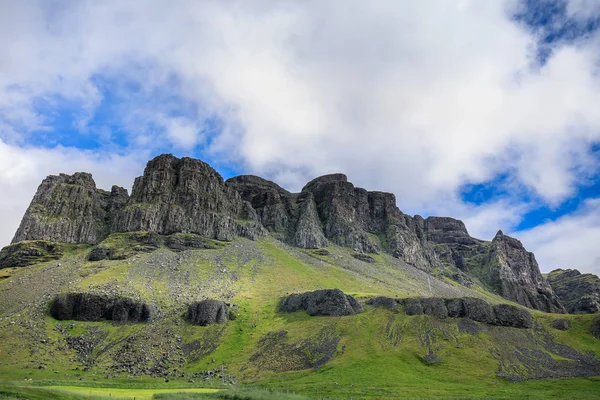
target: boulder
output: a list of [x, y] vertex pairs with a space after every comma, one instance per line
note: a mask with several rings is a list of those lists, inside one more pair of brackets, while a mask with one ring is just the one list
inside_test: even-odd
[[363, 309], [359, 302], [353, 297], [345, 294], [339, 289], [324, 289], [298, 294], [292, 294], [286, 297], [281, 301], [279, 309], [282, 312], [294, 312], [302, 310], [307, 312], [310, 316], [338, 316], [351, 315], [362, 312]]
[[223, 301], [215, 300], [205, 300], [193, 303], [188, 307], [187, 318], [191, 323], [202, 326], [205, 326], [217, 323], [222, 324], [227, 322], [229, 314], [228, 307]]
[[551, 326], [555, 329], [561, 330], [565, 331], [569, 329], [571, 325], [569, 320], [562, 318], [557, 318], [552, 321]]
[[53, 318], [61, 320], [96, 321], [111, 320], [116, 324], [146, 322], [152, 319], [154, 313], [153, 308], [145, 303], [126, 298], [105, 296], [87, 293], [64, 293], [56, 296], [52, 302], [50, 308], [50, 313]]
[[495, 320], [494, 324], [502, 326], [508, 326], [518, 328], [531, 328], [533, 325], [533, 319], [530, 313], [522, 308], [507, 304], [498, 304], [493, 306], [494, 316], [495, 314]]

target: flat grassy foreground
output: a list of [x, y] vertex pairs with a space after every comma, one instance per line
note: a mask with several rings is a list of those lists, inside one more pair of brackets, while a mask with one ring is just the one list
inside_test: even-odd
[[215, 388], [134, 388], [81, 386], [41, 386], [25, 385], [17, 383], [0, 384], [0, 399], [4, 400], [13, 399], [29, 399], [33, 400], [44, 399], [69, 400], [131, 399], [140, 400], [163, 399], [161, 400], [216, 399], [281, 400], [303, 400], [309, 398], [297, 394], [275, 391], [270, 389], [249, 387], [239, 387], [223, 389]]
[[[600, 399], [600, 377], [567, 379], [554, 379], [513, 383], [500, 381], [493, 385], [483, 382], [479, 385], [465, 385], [458, 382], [448, 382], [436, 381], [435, 377], [424, 378], [417, 382], [405, 382], [404, 386], [397, 383], [389, 388], [375, 387], [332, 384], [328, 386], [311, 387], [310, 380], [291, 381], [290, 389], [277, 389], [246, 385], [224, 388], [192, 388], [174, 383], [175, 387], [167, 388], [152, 383], [153, 388], [131, 387], [123, 383], [115, 382], [113, 387], [99, 387], [96, 382], [65, 382], [61, 386], [58, 381], [38, 382], [8, 382], [0, 383], [0, 399], [29, 399], [33, 400], [44, 399], [70, 400], [129, 399], [143, 400], [158, 399], [164, 400], [211, 399], [250, 400], [360, 399], [364, 398], [403, 399], [449, 398], [456, 399], [479, 399], [483, 398], [504, 399], [563, 399], [567, 398], [588, 399]], [[311, 395], [303, 395], [302, 386], [306, 385]], [[429, 386], [424, 384], [427, 379]]]

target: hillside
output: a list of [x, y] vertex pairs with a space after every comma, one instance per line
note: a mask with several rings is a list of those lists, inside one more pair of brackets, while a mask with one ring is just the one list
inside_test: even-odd
[[[209, 385], [258, 385], [294, 391], [311, 397], [354, 398], [381, 398], [437, 396], [515, 397], [522, 393], [541, 398], [576, 392], [579, 398], [596, 396], [600, 387], [600, 320], [597, 314], [566, 314], [561, 299], [542, 276], [533, 255], [517, 240], [499, 232], [491, 243], [470, 237], [462, 222], [449, 218], [422, 218], [401, 214], [392, 195], [353, 187], [343, 175], [324, 176], [309, 183], [296, 195], [258, 177], [237, 177], [226, 182], [208, 165], [193, 159], [178, 159], [167, 155], [151, 160], [143, 176], [137, 179], [131, 196], [122, 188], [100, 191], [87, 173], [46, 178], [33, 200], [12, 244], [0, 252], [0, 374], [6, 382], [33, 378], [32, 384], [48, 385], [66, 382], [84, 385], [134, 384], [197, 387]], [[363, 310], [342, 317], [281, 309], [280, 303], [291, 295], [322, 289], [340, 289]], [[335, 298], [324, 298], [319, 312], [336, 311]]]

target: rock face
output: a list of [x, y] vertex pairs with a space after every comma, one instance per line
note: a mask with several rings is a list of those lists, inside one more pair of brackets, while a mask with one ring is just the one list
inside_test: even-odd
[[351, 296], [344, 294], [340, 289], [324, 289], [311, 292], [290, 295], [284, 298], [280, 304], [279, 310], [282, 312], [294, 312], [302, 310], [307, 312], [310, 316], [338, 316], [351, 315], [362, 312], [363, 309], [359, 302]]
[[581, 274], [578, 270], [568, 269], [566, 270], [558, 269], [550, 272], [548, 276], [548, 282], [551, 286], [563, 305], [569, 313], [595, 313], [600, 312], [600, 278], [592, 274]]
[[187, 312], [187, 318], [191, 323], [202, 326], [210, 325], [216, 323], [222, 324], [227, 322], [228, 318], [228, 307], [224, 302], [217, 300], [203, 300], [205, 301], [196, 302], [190, 305]]
[[505, 235], [500, 230], [492, 242], [490, 251], [486, 265], [487, 275], [483, 277], [487, 283], [505, 298], [534, 309], [542, 310], [547, 312], [564, 313], [565, 310], [550, 286], [543, 277], [533, 254], [525, 250], [520, 241]]
[[193, 233], [206, 237], [229, 241], [238, 236], [254, 239], [262, 235], [266, 232], [258, 220], [256, 213], [250, 204], [242, 200], [238, 192], [226, 184], [218, 173], [206, 163], [192, 158], [177, 158], [169, 154], [156, 157], [148, 163], [143, 176], [136, 178], [130, 199], [120, 212], [119, 217], [111, 226], [113, 232], [152, 231], [161, 234], [169, 234], [178, 232]]
[[153, 308], [144, 303], [125, 298], [115, 298], [86, 293], [68, 293], [57, 295], [53, 301], [50, 308], [50, 313], [52, 317], [58, 320], [68, 320], [91, 321], [111, 320], [116, 324], [147, 322], [153, 317]]
[[60, 259], [62, 256], [62, 251], [60, 245], [56, 243], [40, 240], [34, 240], [32, 241], [28, 241], [20, 242], [7, 246], [0, 251], [0, 269], [14, 267], [23, 267], [37, 263]]
[[45, 240], [59, 242], [96, 244], [108, 233], [108, 227], [114, 217], [117, 210], [122, 207], [128, 196], [126, 190], [115, 186], [110, 193], [96, 188], [95, 182], [89, 173], [76, 173], [72, 175], [61, 174], [57, 176], [49, 176], [40, 185], [13, 239], [13, 243], [28, 240]]

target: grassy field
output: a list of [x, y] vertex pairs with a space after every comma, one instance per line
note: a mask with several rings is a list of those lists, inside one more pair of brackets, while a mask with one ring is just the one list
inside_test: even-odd
[[[328, 255], [288, 247], [268, 237], [255, 242], [241, 239], [215, 245], [213, 249], [175, 253], [163, 247], [151, 253], [137, 253], [124, 260], [90, 262], [85, 259], [89, 248], [67, 247], [61, 260], [8, 271], [0, 286], [0, 398], [61, 399], [98, 398], [174, 399], [217, 398], [231, 399], [480, 398], [600, 398], [599, 377], [548, 379], [557, 370], [576, 370], [587, 357], [600, 357], [600, 342], [590, 334], [593, 315], [567, 315], [572, 327], [566, 332], [550, 327], [557, 315], [533, 312], [536, 329], [517, 329], [476, 324], [465, 328], [459, 319], [440, 320], [430, 316], [408, 316], [404, 312], [366, 306], [364, 314], [342, 317], [311, 317], [303, 312], [285, 314], [277, 311], [279, 299], [286, 294], [324, 288], [338, 288], [361, 299], [377, 295], [399, 297], [435, 295], [445, 297], [477, 296], [493, 304], [506, 301], [476, 285], [469, 289], [442, 277], [428, 279], [428, 275], [384, 254], [376, 255], [373, 265], [355, 260], [350, 250], [331, 246]], [[108, 292], [149, 301], [161, 311], [152, 323], [115, 326], [108, 322], [56, 321], [47, 314], [48, 301], [55, 293], [74, 290]], [[218, 298], [237, 304], [237, 318], [224, 325], [194, 326], [182, 319], [188, 303], [205, 298]], [[128, 237], [125, 233], [108, 239], [110, 246], [120, 246]]]

